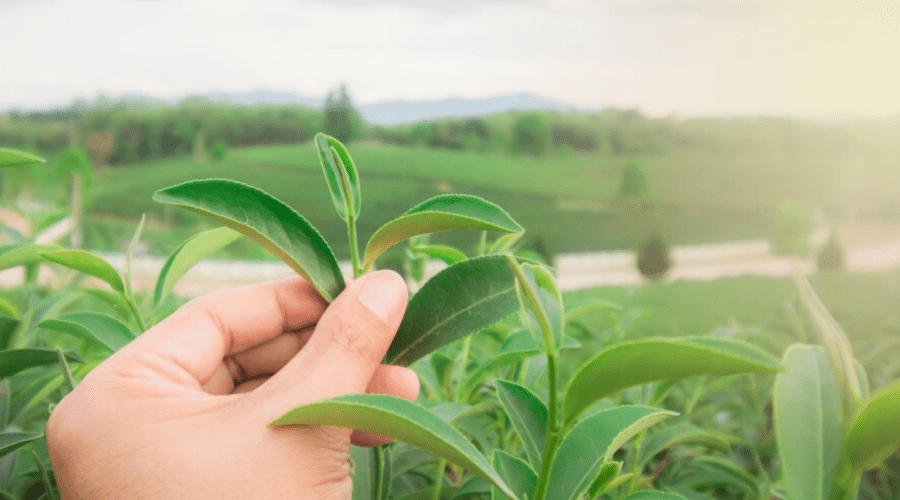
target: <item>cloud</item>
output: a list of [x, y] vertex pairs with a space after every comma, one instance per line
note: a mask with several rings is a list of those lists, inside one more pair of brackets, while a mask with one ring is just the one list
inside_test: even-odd
[[313, 3], [357, 9], [365, 9], [375, 7], [391, 6], [405, 9], [427, 11], [437, 11], [450, 14], [465, 13], [469, 14], [473, 11], [480, 10], [491, 6], [504, 5], [513, 6], [542, 5], [547, 4], [549, 0], [382, 0], [378, 2], [372, 2], [368, 0], [312, 0]]

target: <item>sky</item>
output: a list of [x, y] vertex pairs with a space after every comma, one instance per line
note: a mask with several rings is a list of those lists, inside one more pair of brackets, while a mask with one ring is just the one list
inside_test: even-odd
[[344, 82], [357, 104], [396, 100], [427, 100], [453, 97], [476, 98], [526, 92], [591, 109], [610, 107], [635, 108], [653, 116], [728, 116], [769, 115], [811, 117], [849, 116], [872, 117], [900, 115], [900, 0], [273, 0], [0, 0], [0, 110], [40, 108], [68, 103], [74, 99], [135, 94], [169, 98], [201, 93], [267, 90], [319, 97]]

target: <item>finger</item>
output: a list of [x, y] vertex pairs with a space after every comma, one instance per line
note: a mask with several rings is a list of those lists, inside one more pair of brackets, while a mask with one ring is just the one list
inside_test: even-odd
[[292, 359], [306, 343], [314, 331], [314, 327], [308, 327], [296, 332], [288, 332], [239, 353], [234, 354], [225, 358], [212, 377], [202, 387], [205, 392], [216, 395], [230, 394], [234, 391], [235, 385], [251, 379], [274, 374]]
[[[410, 368], [392, 365], [381, 365], [376, 371], [366, 392], [370, 394], [387, 394], [403, 398], [412, 401], [417, 398], [420, 387], [418, 376]], [[354, 430], [352, 434], [352, 443], [358, 446], [378, 446], [392, 442], [394, 438], [372, 432], [360, 430]]]
[[190, 302], [164, 321], [149, 330], [110, 359], [110, 366], [128, 367], [147, 359], [152, 360], [151, 372], [181, 384], [199, 387], [210, 381], [228, 354], [241, 352], [267, 341], [285, 332], [300, 330], [316, 323], [327, 304], [307, 281], [299, 277], [235, 289], [208, 295]]
[[345, 291], [328, 307], [316, 326], [314, 333], [300, 353], [253, 394], [261, 399], [260, 404], [254, 405], [264, 418], [274, 419], [289, 409], [299, 405], [344, 394], [360, 393], [366, 390], [396, 332], [406, 307], [407, 295], [405, 284], [399, 275], [391, 271], [381, 271], [368, 274], [349, 284]]

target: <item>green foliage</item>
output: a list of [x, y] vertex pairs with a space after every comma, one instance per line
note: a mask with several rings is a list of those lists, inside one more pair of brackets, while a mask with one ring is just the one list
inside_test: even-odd
[[628, 162], [622, 171], [621, 177], [621, 181], [618, 192], [620, 196], [631, 198], [644, 198], [650, 194], [650, 183], [649, 176], [644, 165], [638, 162]]
[[819, 270], [830, 271], [843, 270], [845, 266], [846, 256], [846, 252], [844, 247], [837, 235], [836, 232], [832, 232], [821, 249], [819, 251], [817, 257], [817, 266]]
[[221, 160], [225, 158], [228, 152], [228, 145], [223, 139], [217, 139], [213, 144], [210, 151], [209, 155], [211, 159], [217, 161]]
[[363, 131], [363, 121], [361, 116], [354, 106], [350, 98], [345, 85], [341, 85], [338, 89], [328, 95], [323, 106], [323, 128], [324, 132], [342, 142], [348, 142], [361, 138]]
[[19, 167], [37, 163], [43, 163], [46, 161], [37, 156], [24, 152], [6, 148], [0, 148], [0, 168], [11, 167]]
[[537, 112], [525, 112], [520, 115], [514, 123], [512, 137], [513, 137], [512, 148], [513, 152], [519, 154], [524, 153], [532, 155], [536, 157], [543, 157], [549, 152], [551, 145], [551, 127], [548, 119], [545, 114]]
[[658, 280], [663, 278], [668, 271], [672, 264], [670, 246], [657, 234], [653, 234], [641, 244], [637, 252], [637, 265], [638, 269], [643, 276], [652, 280]]

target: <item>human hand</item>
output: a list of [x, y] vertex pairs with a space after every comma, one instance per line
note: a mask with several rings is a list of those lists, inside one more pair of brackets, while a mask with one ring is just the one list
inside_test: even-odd
[[[364, 392], [389, 394], [414, 400], [419, 388], [417, 376], [407, 368], [380, 364], [402, 318], [407, 298], [406, 286], [396, 272], [372, 272], [351, 283], [331, 305], [322, 300], [309, 283], [298, 278], [209, 295], [189, 303], [96, 367], [54, 410], [47, 425], [47, 441], [56, 478], [65, 500], [274, 498], [349, 499], [351, 495], [348, 460], [351, 430], [324, 426], [268, 427], [268, 423], [296, 406], [339, 395]], [[353, 430], [352, 442], [364, 445], [384, 444], [387, 438]]]

